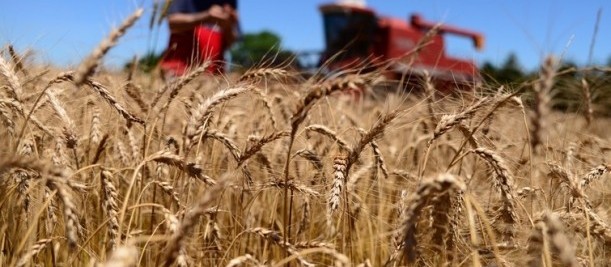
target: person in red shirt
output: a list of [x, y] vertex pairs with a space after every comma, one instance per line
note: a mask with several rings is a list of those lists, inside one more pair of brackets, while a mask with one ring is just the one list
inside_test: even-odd
[[183, 75], [189, 69], [208, 61], [212, 63], [207, 69], [207, 73], [219, 74], [224, 72], [224, 59], [223, 54], [237, 38], [238, 32], [237, 0], [230, 1], [216, 0], [173, 0], [168, 10], [168, 21], [170, 32], [169, 43], [160, 64], [164, 76], [174, 77]]

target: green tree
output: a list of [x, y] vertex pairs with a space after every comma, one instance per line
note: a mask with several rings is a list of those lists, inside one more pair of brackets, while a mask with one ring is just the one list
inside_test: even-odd
[[[149, 52], [140, 58], [138, 58], [137, 66], [139, 70], [148, 73], [154, 70], [154, 69], [157, 65], [161, 59], [163, 53], [159, 53]], [[133, 63], [134, 62], [130, 61], [126, 63], [125, 62], [124, 69], [130, 69]]]
[[262, 31], [257, 33], [247, 33], [243, 35], [241, 41], [236, 44], [230, 51], [233, 64], [243, 68], [250, 68], [254, 66], [262, 66], [271, 67], [294, 62], [295, 54], [292, 52], [287, 50], [283, 50], [281, 46], [281, 38], [273, 32], [267, 31]]
[[481, 71], [484, 77], [488, 82], [492, 82], [504, 84], [511, 83], [517, 83], [522, 82], [525, 78], [525, 74], [522, 70], [517, 57], [514, 53], [511, 53], [501, 65], [502, 66], [498, 67], [489, 62], [485, 62], [481, 67]]

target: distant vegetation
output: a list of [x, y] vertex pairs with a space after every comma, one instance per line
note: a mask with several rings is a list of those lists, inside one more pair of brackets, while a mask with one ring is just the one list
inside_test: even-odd
[[[604, 66], [595, 68], [581, 67], [575, 63], [570, 61], [560, 62], [555, 84], [555, 91], [552, 104], [554, 109], [569, 111], [579, 111], [584, 109], [582, 101], [585, 86], [589, 87], [592, 104], [597, 107], [597, 112], [603, 115], [607, 116], [611, 115], [611, 80], [611, 76]], [[534, 80], [539, 75], [538, 71], [529, 71], [520, 65], [518, 57], [514, 54], [510, 54], [500, 65], [495, 65], [488, 61], [483, 63], [480, 69], [483, 78], [488, 85], [503, 85], [515, 89], [526, 84], [525, 82]], [[608, 62], [607, 68], [611, 66], [611, 57]]]

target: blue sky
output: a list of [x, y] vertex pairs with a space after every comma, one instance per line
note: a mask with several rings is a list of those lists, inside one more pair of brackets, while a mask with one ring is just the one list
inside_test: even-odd
[[[533, 69], [538, 65], [544, 55], [551, 53], [581, 64], [587, 63], [598, 8], [602, 8], [602, 16], [593, 55], [594, 63], [605, 64], [611, 55], [611, 0], [588, 0], [584, 1], [562, 0], [368, 0], [368, 5], [376, 9], [379, 14], [408, 19], [410, 13], [419, 12], [424, 18], [483, 32], [486, 38], [486, 48], [480, 52], [474, 50], [469, 40], [454, 37], [448, 39], [449, 53], [455, 56], [471, 58], [480, 63], [486, 60], [500, 64], [510, 52], [515, 52], [524, 68]], [[165, 24], [153, 31], [148, 28], [153, 0], [7, 0], [0, 9], [0, 45], [11, 42], [21, 51], [28, 48], [35, 49], [40, 60], [68, 67], [75, 65], [84, 57], [107, 35], [110, 30], [138, 7], [145, 7], [145, 15], [110, 52], [105, 59], [106, 65], [119, 66], [136, 54], [142, 55], [150, 49], [161, 50], [165, 47], [168, 36], [167, 28]], [[320, 4], [330, 2], [322, 0], [241, 0], [239, 4], [242, 28], [246, 32], [270, 30], [282, 36], [284, 48], [295, 50], [320, 50], [323, 46], [322, 20], [317, 8]]]

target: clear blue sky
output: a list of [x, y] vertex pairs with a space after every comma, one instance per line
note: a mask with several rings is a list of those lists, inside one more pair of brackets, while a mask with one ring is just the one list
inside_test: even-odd
[[[586, 64], [598, 9], [602, 8], [602, 17], [594, 50], [594, 63], [605, 64], [611, 55], [611, 1], [605, 0], [429, 0], [369, 0], [368, 5], [376, 9], [379, 14], [407, 19], [409, 13], [420, 12], [427, 20], [440, 20], [446, 23], [483, 32], [486, 38], [486, 46], [483, 52], [476, 52], [467, 39], [449, 38], [449, 51], [452, 55], [471, 58], [480, 63], [486, 60], [496, 63], [502, 62], [510, 52], [515, 52], [524, 68], [534, 69], [545, 54], [552, 53], [581, 64]], [[136, 54], [142, 55], [152, 48], [159, 52], [166, 45], [168, 33], [166, 24], [151, 33], [148, 24], [152, 8], [152, 0], [10, 0], [4, 2], [0, 11], [0, 44], [13, 43], [20, 51], [30, 47], [37, 52], [37, 57], [44, 61], [64, 66], [74, 65], [84, 57], [107, 35], [110, 30], [138, 7], [144, 7], [146, 12], [140, 20], [105, 58], [106, 65], [119, 66]], [[270, 30], [282, 36], [284, 48], [295, 50], [317, 50], [323, 47], [322, 21], [317, 8], [325, 0], [239, 0], [242, 29], [246, 32]]]

